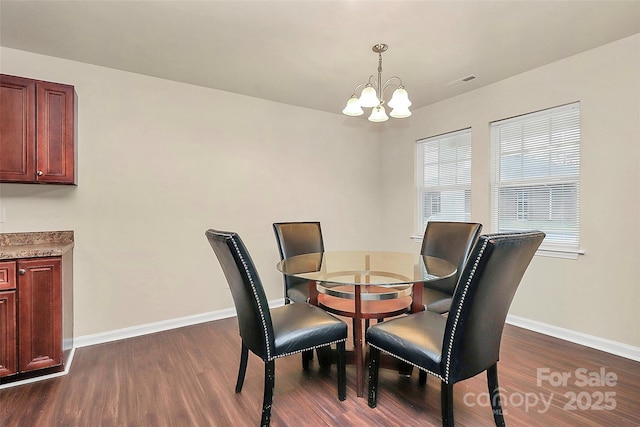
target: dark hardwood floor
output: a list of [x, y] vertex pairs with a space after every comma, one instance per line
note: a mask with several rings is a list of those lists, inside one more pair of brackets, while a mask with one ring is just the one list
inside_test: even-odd
[[[254, 356], [250, 357], [244, 388], [238, 395], [234, 392], [240, 349], [236, 318], [231, 318], [145, 336], [77, 349], [71, 369], [67, 376], [0, 390], [0, 427], [79, 426], [255, 426], [259, 424], [263, 382], [263, 363]], [[508, 325], [503, 337], [499, 374], [506, 423], [510, 426], [640, 426], [640, 363]], [[408, 379], [391, 370], [380, 370], [378, 407], [370, 410], [365, 399], [356, 398], [355, 389], [355, 367], [347, 366], [348, 396], [344, 403], [337, 400], [335, 365], [330, 369], [321, 369], [315, 359], [308, 372], [302, 371], [300, 355], [277, 359], [272, 426], [441, 426], [439, 382], [430, 376], [426, 386], [419, 386], [417, 373]], [[494, 425], [486, 390], [486, 376], [482, 374], [454, 386], [455, 425], [473, 427]]]

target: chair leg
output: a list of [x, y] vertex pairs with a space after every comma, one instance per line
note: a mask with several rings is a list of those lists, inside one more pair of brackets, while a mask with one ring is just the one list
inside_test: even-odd
[[443, 427], [454, 427], [453, 406], [453, 384], [448, 384], [441, 380], [441, 401], [442, 423]]
[[368, 404], [369, 408], [375, 408], [377, 404], [378, 375], [379, 371], [380, 357], [380, 350], [374, 347], [370, 347], [369, 354], [369, 381]]
[[310, 351], [306, 351], [302, 352], [302, 366], [305, 371], [309, 369], [309, 364], [311, 359], [312, 359], [313, 352], [312, 350]]
[[333, 360], [332, 349], [330, 345], [325, 346], [316, 348], [316, 350], [319, 366], [322, 368], [330, 368]]
[[411, 365], [405, 362], [398, 360], [397, 364], [398, 368], [398, 373], [400, 376], [407, 377], [407, 378], [411, 377], [413, 370], [413, 365]]
[[264, 391], [262, 412], [261, 423], [261, 427], [265, 427], [269, 426], [270, 422], [271, 413], [273, 398], [273, 394], [275, 383], [275, 362], [276, 361], [272, 360], [265, 363]]
[[505, 427], [505, 423], [502, 410], [498, 382], [497, 363], [490, 367], [487, 371], [487, 377], [488, 383], [489, 395], [491, 399], [492, 410], [494, 418], [495, 423], [497, 427]]
[[426, 384], [427, 380], [427, 375], [426, 371], [420, 370], [419, 373], [419, 384], [423, 386]]
[[337, 362], [338, 384], [338, 397], [340, 401], [344, 401], [346, 398], [346, 345], [344, 341], [336, 343], [337, 351]]
[[244, 380], [247, 366], [248, 356], [248, 347], [242, 342], [241, 356], [239, 369], [237, 381], [235, 391], [237, 393], [241, 392], [243, 385]]

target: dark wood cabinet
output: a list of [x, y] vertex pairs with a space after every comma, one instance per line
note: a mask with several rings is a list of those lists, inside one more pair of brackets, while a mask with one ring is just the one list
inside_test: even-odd
[[13, 281], [13, 290], [0, 290], [0, 341], [2, 345], [0, 352], [0, 377], [63, 365], [63, 353], [62, 272], [62, 257], [44, 257], [0, 262], [0, 283], [5, 276], [7, 283]]
[[17, 366], [16, 305], [16, 264], [13, 260], [9, 262], [0, 262], [0, 377], [15, 374], [17, 371]]
[[9, 291], [0, 291], [0, 377], [15, 374], [17, 371], [17, 361], [16, 352], [17, 348], [16, 327], [15, 298], [16, 290]]
[[17, 261], [18, 273], [17, 295], [18, 299], [18, 323], [19, 327], [18, 342], [18, 355], [19, 371], [24, 372], [55, 366], [62, 365], [62, 315], [61, 292], [61, 258], [36, 258], [35, 259], [21, 260]]
[[76, 184], [75, 91], [73, 86], [7, 75], [0, 75], [0, 182], [67, 184]]

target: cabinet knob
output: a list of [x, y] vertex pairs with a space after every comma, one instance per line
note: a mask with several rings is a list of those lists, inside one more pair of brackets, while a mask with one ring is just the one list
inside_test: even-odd
[[39, 170], [38, 169], [37, 174], [38, 176], [42, 176], [43, 175], [43, 171]]
[[24, 269], [19, 269], [18, 272], [19, 275], [24, 275], [26, 274], [26, 270]]

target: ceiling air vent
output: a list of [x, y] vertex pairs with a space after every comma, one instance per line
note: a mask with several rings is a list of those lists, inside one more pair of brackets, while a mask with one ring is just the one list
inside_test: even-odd
[[467, 76], [453, 81], [447, 84], [449, 86], [454, 86], [462, 84], [473, 80], [476, 79], [476, 76], [472, 74], [472, 75]]

